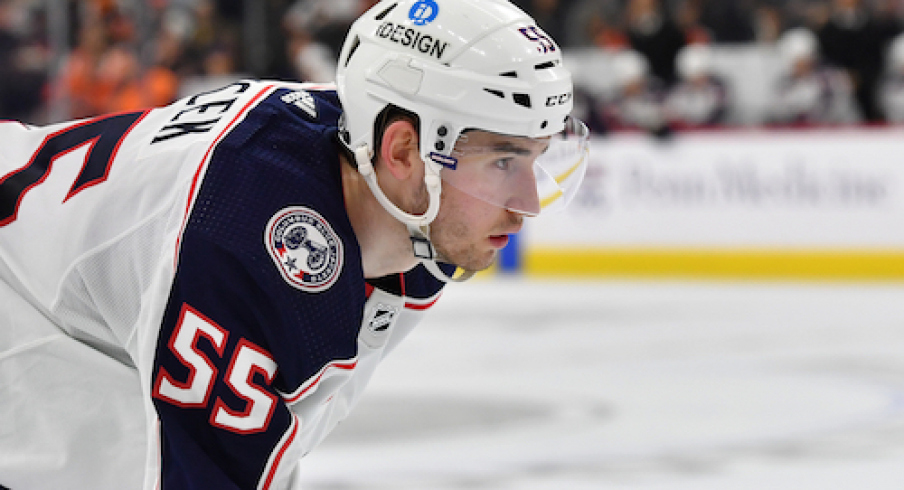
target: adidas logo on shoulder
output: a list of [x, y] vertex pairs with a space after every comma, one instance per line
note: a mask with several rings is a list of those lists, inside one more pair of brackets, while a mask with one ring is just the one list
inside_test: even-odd
[[303, 111], [312, 119], [317, 119], [318, 115], [315, 98], [306, 90], [295, 90], [297, 91], [290, 92], [282, 96], [281, 99], [285, 103], [293, 105]]

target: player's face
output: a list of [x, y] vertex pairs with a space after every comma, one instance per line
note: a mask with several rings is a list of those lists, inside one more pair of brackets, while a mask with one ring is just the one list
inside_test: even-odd
[[[539, 213], [540, 205], [532, 164], [548, 145], [548, 141], [514, 137], [479, 131], [470, 131], [466, 142], [463, 146], [456, 171], [465, 177], [444, 180], [439, 214], [431, 225], [431, 239], [438, 252], [447, 260], [467, 270], [484, 270], [492, 264], [498, 251], [508, 243], [509, 235], [519, 232], [525, 213], [512, 210], [530, 210], [531, 214]], [[485, 197], [491, 191], [495, 204]], [[495, 185], [494, 189], [482, 189], [488, 185]], [[468, 147], [481, 149], [470, 153]]]
[[447, 260], [466, 270], [476, 271], [488, 268], [493, 262], [499, 249], [503, 248], [509, 241], [508, 235], [517, 233], [522, 226], [523, 216], [483, 201], [450, 186], [444, 186], [439, 214], [431, 226], [431, 239], [438, 252]]

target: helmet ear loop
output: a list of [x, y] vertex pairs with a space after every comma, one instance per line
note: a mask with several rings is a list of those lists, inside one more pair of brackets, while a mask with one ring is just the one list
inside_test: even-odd
[[389, 200], [379, 185], [372, 161], [372, 153], [367, 146], [361, 146], [354, 150], [357, 167], [374, 196], [387, 212], [407, 226], [420, 228], [428, 226], [436, 217], [439, 211], [441, 188], [441, 179], [435, 169], [431, 169], [429, 164], [425, 161], [425, 171], [424, 182], [427, 188], [429, 199], [428, 209], [421, 215], [415, 215], [404, 211]]

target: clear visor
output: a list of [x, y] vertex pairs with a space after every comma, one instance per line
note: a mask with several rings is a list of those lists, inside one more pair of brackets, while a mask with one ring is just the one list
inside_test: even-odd
[[583, 178], [587, 164], [589, 132], [585, 124], [576, 118], [568, 117], [563, 131], [549, 137], [533, 138], [506, 135], [477, 130], [466, 131], [458, 139], [450, 157], [435, 154], [431, 154], [431, 158], [442, 165], [441, 177], [445, 182], [461, 191], [497, 206], [522, 214], [531, 215], [553, 212], [562, 209], [572, 200]]

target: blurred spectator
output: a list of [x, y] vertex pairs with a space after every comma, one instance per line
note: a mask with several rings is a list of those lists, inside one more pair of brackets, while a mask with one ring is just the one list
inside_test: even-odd
[[572, 115], [585, 123], [592, 133], [600, 136], [606, 133], [612, 129], [607, 124], [602, 113], [606, 108], [600, 101], [598, 96], [580, 84], [575, 84], [574, 90]]
[[183, 97], [198, 93], [210, 91], [228, 85], [237, 80], [250, 77], [249, 75], [239, 72], [236, 67], [235, 58], [231, 50], [223, 46], [218, 47], [211, 47], [205, 55], [201, 63], [202, 69], [200, 73], [184, 78], [179, 88], [178, 96]]
[[110, 50], [105, 56], [100, 68], [101, 82], [109, 87], [110, 97], [103, 112], [123, 112], [161, 106], [171, 103], [176, 99], [179, 82], [175, 74], [166, 66], [160, 63], [156, 63], [146, 69], [141, 68], [139, 60], [133, 51], [122, 46], [117, 46]]
[[856, 101], [863, 117], [868, 121], [882, 121], [882, 115], [876, 104], [876, 86], [882, 70], [882, 56], [888, 43], [897, 31], [897, 27], [887, 20], [876, 16], [861, 0], [833, 0], [831, 10], [827, 20], [817, 31], [823, 55], [827, 61], [847, 70], [855, 88]]
[[181, 53], [180, 47], [164, 33], [159, 33], [153, 44], [149, 66], [144, 67], [133, 45], [135, 34], [135, 28], [131, 20], [113, 8], [102, 6], [97, 9], [86, 9], [78, 37], [78, 44], [66, 61], [61, 72], [62, 82], [62, 96], [67, 98], [70, 117], [76, 118], [87, 117], [105, 113], [135, 110], [168, 104], [175, 99], [179, 81], [172, 68]]
[[100, 84], [98, 69], [107, 49], [107, 34], [103, 24], [98, 21], [89, 20], [83, 24], [78, 33], [76, 47], [70, 54], [61, 71], [62, 84], [62, 96], [68, 100], [70, 118], [80, 118], [100, 114], [103, 110], [107, 99], [109, 95], [104, 87]]
[[142, 97], [140, 71], [140, 65], [136, 55], [124, 46], [118, 45], [111, 48], [105, 52], [98, 67], [98, 75], [97, 82], [107, 95], [103, 101], [100, 109], [101, 113], [127, 111], [146, 107], [141, 102]]
[[665, 105], [667, 120], [673, 128], [688, 128], [712, 126], [724, 123], [728, 114], [729, 101], [727, 84], [724, 79], [713, 72], [710, 47], [706, 45], [694, 44], [686, 46], [678, 55], [677, 66], [680, 81], [669, 90]]
[[312, 82], [330, 82], [335, 80], [336, 62], [332, 52], [325, 44], [316, 41], [306, 33], [294, 33], [289, 39], [288, 54], [297, 79], [301, 81]]
[[709, 28], [701, 23], [701, 4], [699, 0], [684, 0], [678, 3], [674, 11], [674, 19], [676, 24], [684, 35], [686, 44], [706, 44], [712, 42], [713, 36]]
[[[266, 60], [259, 63], [242, 36], [251, 34], [246, 0], [155, 0], [140, 3], [133, 0], [60, 0], [70, 4], [72, 49], [63, 60], [49, 91], [47, 82], [51, 64], [46, 33], [41, 32], [41, 15], [54, 3], [31, 0], [0, 0], [0, 117], [28, 118], [30, 113], [40, 116], [49, 96], [66, 95], [71, 117], [83, 117], [120, 109], [166, 103], [173, 93], [186, 93], [180, 86], [198, 87], [226, 83], [243, 76], [264, 76], [263, 70], [276, 77], [321, 82], [332, 81], [339, 48], [352, 19], [377, 0], [266, 0], [266, 13], [254, 19], [272, 27], [282, 19], [283, 29], [269, 29], [265, 34]], [[824, 63], [847, 69], [847, 78], [818, 62], [814, 74], [787, 78], [780, 92], [796, 101], [791, 106], [772, 109], [772, 121], [822, 120], [814, 114], [834, 114], [827, 119], [837, 122], [842, 111], [832, 102], [830, 111], [815, 109], [828, 93], [856, 92], [856, 109], [870, 122], [892, 117], [887, 84], [894, 83], [893, 76], [883, 80], [881, 52], [899, 31], [904, 14], [904, 0], [512, 0], [531, 13], [543, 29], [558, 37], [563, 48], [595, 46], [614, 53], [629, 47], [641, 53], [647, 61], [652, 92], [670, 90], [666, 106], [674, 123], [691, 124], [700, 117], [676, 116], [680, 111], [702, 110], [705, 101], [716, 102], [718, 89], [706, 95], [682, 76], [676, 58], [680, 49], [687, 44], [708, 43], [715, 49], [726, 43], [759, 43], [766, 50], [789, 28], [806, 26], [817, 32]], [[736, 104], [732, 116], [752, 122], [762, 120], [767, 90], [751, 88], [746, 80], [733, 86], [746, 104]], [[791, 116], [792, 108], [805, 106], [808, 99], [817, 112]], [[736, 81], [736, 72], [723, 72], [728, 80]], [[599, 106], [588, 97], [587, 108]]]
[[184, 5], [174, 4], [165, 9], [160, 15], [158, 32], [154, 41], [155, 63], [167, 68], [180, 78], [193, 74], [198, 68], [197, 62], [189, 57], [198, 53], [192, 51], [190, 44], [194, 37], [197, 24], [195, 13], [188, 7]]
[[186, 75], [199, 75], [205, 71], [204, 65], [210, 53], [227, 51], [233, 58], [233, 64], [238, 63], [240, 59], [238, 55], [240, 43], [239, 28], [232, 22], [227, 22], [218, 15], [217, 4], [214, 0], [194, 0], [190, 14], [184, 46], [185, 53], [184, 57], [187, 64], [184, 68]]
[[785, 72], [775, 87], [771, 110], [771, 122], [780, 124], [807, 125], [853, 123], [859, 119], [851, 97], [852, 89], [849, 79], [843, 71], [825, 65], [820, 62], [818, 40], [810, 29], [800, 27], [789, 30], [783, 35], [778, 44], [781, 57], [785, 65]]
[[904, 124], [904, 34], [900, 34], [892, 41], [887, 52], [885, 66], [885, 73], [880, 83], [878, 93], [880, 106], [888, 122], [896, 124]]
[[754, 22], [755, 16], [755, 0], [688, 0], [689, 4], [694, 4], [698, 13], [698, 22], [709, 32], [712, 42], [725, 43], [735, 43], [750, 42], [755, 39]]
[[675, 71], [674, 62], [678, 52], [686, 43], [684, 34], [669, 15], [660, 0], [628, 0], [625, 13], [626, 27], [626, 33], [630, 46], [645, 57], [649, 63], [651, 73], [664, 83], [668, 85], [675, 81]]
[[771, 44], [777, 41], [785, 28], [785, 18], [782, 14], [782, 10], [776, 5], [766, 3], [759, 6], [756, 10], [753, 24], [755, 41], [764, 44]]
[[40, 107], [43, 101], [42, 91], [46, 82], [47, 53], [40, 45], [28, 39], [21, 29], [28, 26], [25, 16], [26, 12], [11, 0], [0, 0], [0, 119], [29, 120]]
[[310, 19], [304, 13], [297, 10], [291, 10], [284, 16], [283, 23], [286, 39], [286, 49], [290, 64], [293, 71], [292, 76], [298, 80], [310, 82], [329, 82], [335, 80], [336, 60], [338, 56], [328, 45], [315, 39], [311, 32]]
[[615, 23], [611, 23], [603, 18], [595, 15], [588, 20], [588, 28], [591, 32], [594, 45], [606, 51], [617, 51], [629, 47], [628, 39], [623, 30]]
[[565, 40], [570, 27], [567, 23], [567, 18], [568, 12], [573, 4], [573, 0], [513, 0], [513, 3], [531, 14], [538, 26], [552, 38], [558, 40]]
[[629, 49], [624, 49], [616, 54], [613, 60], [612, 69], [616, 84], [615, 90], [602, 103], [602, 107], [599, 111], [606, 127], [612, 130], [638, 129], [658, 134], [667, 127], [663, 112], [664, 87], [661, 81], [650, 72], [650, 65], [642, 53]]
[[804, 27], [813, 28], [813, 26], [818, 26], [825, 23], [829, 14], [829, 7], [828, 3], [832, 0], [767, 0], [772, 4], [779, 8], [785, 28]]
[[[620, 19], [621, 13], [620, 0], [571, 0], [565, 14], [565, 25], [568, 26], [562, 37], [565, 47], [579, 47], [596, 45], [601, 46], [606, 46], [605, 36], [616, 29]], [[620, 48], [626, 44], [623, 34], [619, 33], [622, 39]]]
[[328, 47], [333, 59], [337, 58], [346, 34], [353, 21], [367, 8], [376, 2], [368, 0], [296, 0], [285, 15], [290, 18], [295, 32], [305, 31], [312, 39]]

